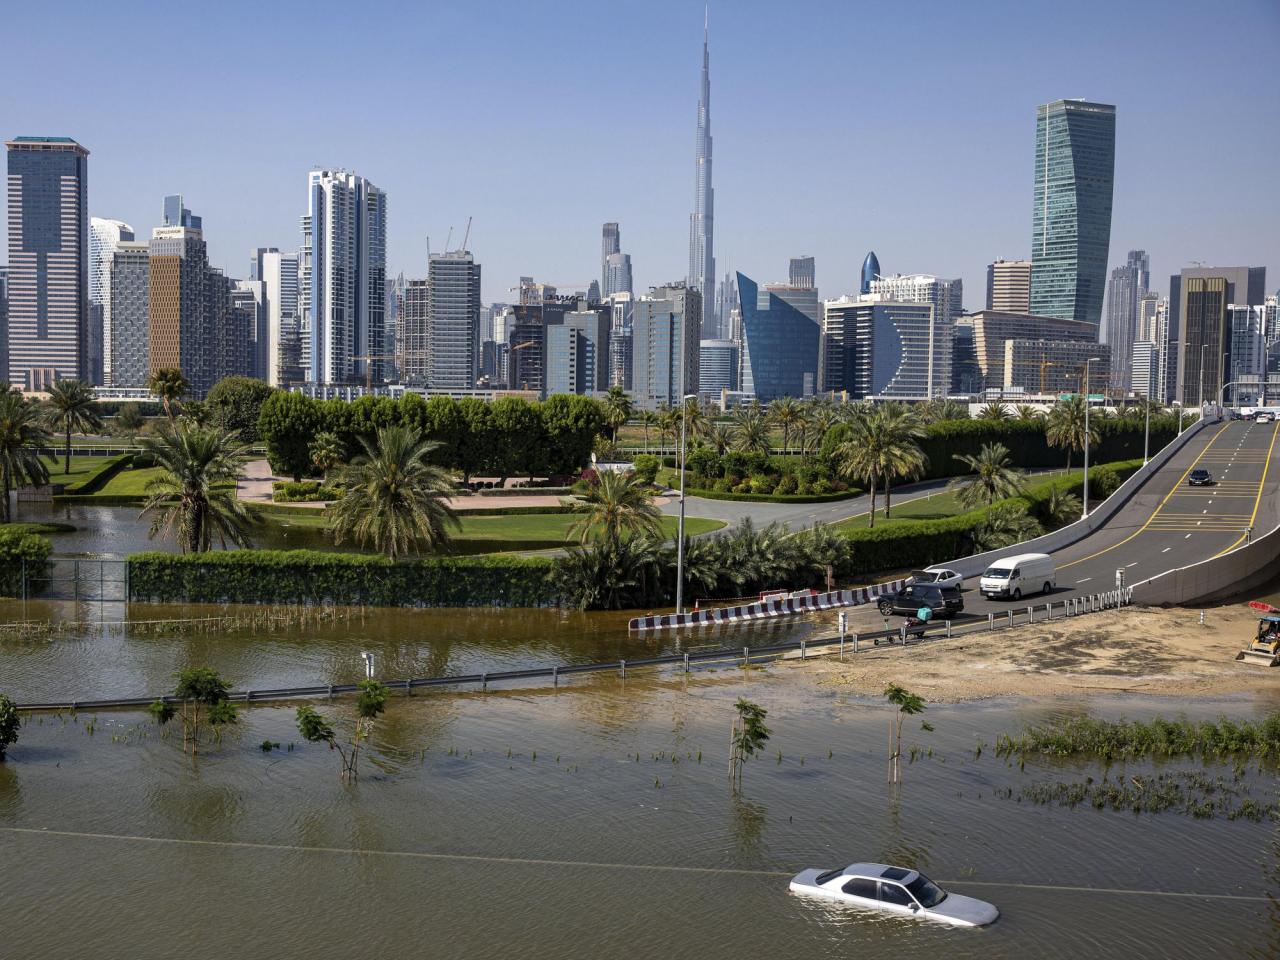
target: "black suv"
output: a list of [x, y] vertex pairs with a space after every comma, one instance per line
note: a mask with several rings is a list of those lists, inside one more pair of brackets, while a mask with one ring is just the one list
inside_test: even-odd
[[949, 618], [963, 611], [964, 603], [960, 590], [955, 587], [941, 587], [935, 584], [912, 583], [902, 588], [896, 594], [880, 597], [877, 604], [880, 614], [887, 616], [892, 614], [915, 615], [921, 606], [928, 606], [937, 617]]
[[1188, 482], [1189, 485], [1213, 485], [1214, 481], [1212, 475], [1208, 470], [1201, 468], [1197, 468], [1189, 473]]

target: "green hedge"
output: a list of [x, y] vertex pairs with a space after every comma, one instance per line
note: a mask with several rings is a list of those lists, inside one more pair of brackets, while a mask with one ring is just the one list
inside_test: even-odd
[[[984, 507], [950, 517], [927, 520], [896, 520], [879, 527], [848, 530], [843, 533], [853, 544], [852, 560], [848, 568], [841, 571], [841, 575], [863, 575], [880, 571], [916, 568], [972, 555], [972, 533], [985, 522], [989, 508]], [[1020, 505], [1043, 521], [1045, 508], [1052, 490], [1081, 495], [1082, 475], [1076, 472], [1070, 475], [1029, 483], [1021, 496], [1001, 501], [997, 504]], [[1120, 482], [1142, 466], [1142, 459], [1100, 465], [1090, 468], [1091, 494], [1100, 499], [1114, 491]], [[1107, 494], [1102, 493], [1104, 484], [1111, 487]]]
[[493, 556], [422, 558], [393, 563], [383, 557], [310, 551], [236, 550], [184, 555], [153, 552], [132, 555], [128, 561], [130, 599], [175, 602], [306, 603], [326, 602], [391, 606], [493, 606], [529, 607], [553, 605], [557, 599], [549, 577], [553, 561], [539, 557]]
[[332, 501], [337, 499], [341, 496], [341, 492], [334, 488], [325, 486], [319, 481], [277, 481], [273, 483], [272, 501], [278, 503]]
[[559, 496], [568, 495], [573, 488], [567, 486], [545, 487], [530, 487], [520, 488], [490, 488], [477, 490], [474, 495], [486, 497], [521, 496]]
[[[960, 475], [966, 472], [965, 464], [955, 459], [956, 455], [977, 455], [984, 444], [999, 442], [1010, 450], [1010, 462], [1020, 469], [1053, 468], [1066, 466], [1067, 450], [1048, 445], [1045, 420], [1041, 418], [1034, 421], [989, 421], [976, 419], [940, 421], [926, 427], [926, 436], [918, 443], [928, 459], [927, 471], [918, 479], [935, 479]], [[1143, 456], [1144, 424], [1140, 419], [1097, 418], [1098, 442], [1090, 447], [1091, 459], [1099, 463], [1121, 461]], [[1175, 438], [1178, 431], [1177, 417], [1162, 415], [1151, 419], [1150, 452], [1152, 456]], [[836, 447], [847, 437], [848, 425], [838, 424], [828, 431], [821, 448], [822, 457], [831, 458]], [[1082, 463], [1081, 451], [1073, 451], [1071, 460], [1074, 467]]]
[[53, 547], [47, 537], [13, 528], [0, 527], [0, 596], [20, 598], [23, 594], [23, 583], [24, 563], [27, 580], [47, 577], [48, 559]]
[[743, 502], [782, 503], [818, 503], [845, 500], [862, 495], [863, 491], [851, 487], [849, 490], [824, 494], [804, 495], [791, 495], [732, 493], [701, 489], [686, 489], [686, 495], [716, 500]]

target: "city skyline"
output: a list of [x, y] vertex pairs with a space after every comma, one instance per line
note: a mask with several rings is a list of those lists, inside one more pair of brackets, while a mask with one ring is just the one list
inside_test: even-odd
[[[950, 28], [948, 43], [969, 38], [979, 47], [1001, 43], [1005, 61], [970, 75], [927, 64], [909, 77], [893, 73], [894, 96], [851, 110], [847, 79], [799, 50], [806, 17], [779, 25], [790, 84], [757, 75], [749, 9], [711, 9], [716, 91], [718, 258], [766, 282], [783, 279], [790, 255], [811, 252], [824, 296], [855, 292], [859, 263], [874, 248], [888, 271], [953, 276], [969, 281], [971, 311], [991, 260], [1029, 257], [1034, 118], [1037, 105], [1077, 95], [1117, 105], [1116, 181], [1109, 270], [1119, 250], [1147, 248], [1157, 278], [1195, 262], [1277, 264], [1280, 242], [1268, 225], [1280, 218], [1280, 199], [1264, 189], [1266, 158], [1277, 153], [1275, 124], [1259, 124], [1249, 151], [1219, 151], [1197, 141], [1171, 153], [1166, 146], [1178, 116], [1230, 93], [1231, 111], [1258, 115], [1267, 78], [1262, 67], [1266, 28], [1232, 52], [1242, 69], [1226, 79], [1203, 69], [1157, 83], [1109, 52], [1116, 41], [1092, 28], [1065, 26], [1041, 42], [1083, 55], [1047, 70], [1007, 46], [1049, 14], [1021, 13], [988, 35], [979, 19], [927, 4], [919, 14]], [[358, 169], [389, 195], [388, 270], [424, 276], [429, 235], [435, 251], [474, 214], [471, 248], [485, 267], [484, 301], [502, 301], [520, 274], [583, 289], [594, 274], [601, 222], [615, 221], [626, 231], [638, 292], [687, 273], [689, 117], [696, 103], [702, 5], [660, 4], [655, 12], [612, 11], [595, 30], [653, 38], [645, 57], [619, 50], [614, 69], [588, 91], [557, 67], [526, 92], [498, 76], [477, 82], [487, 124], [520, 142], [523, 162], [502, 177], [476, 138], [450, 137], [451, 147], [422, 149], [431, 132], [453, 123], [450, 103], [404, 136], [386, 137], [395, 103], [377, 100], [352, 127], [314, 135], [307, 120], [320, 106], [303, 105], [301, 124], [271, 125], [268, 117], [249, 119], [254, 154], [243, 152], [237, 92], [250, 77], [194, 82], [213, 98], [209, 113], [168, 126], [151, 119], [164, 104], [101, 103], [93, 84], [82, 84], [76, 98], [38, 89], [4, 94], [7, 135], [68, 135], [93, 152], [89, 214], [132, 223], [142, 236], [157, 224], [156, 197], [180, 193], [217, 226], [207, 232], [211, 262], [239, 278], [257, 246], [299, 247], [297, 221], [307, 169], [330, 165]], [[578, 161], [555, 126], [534, 124], [524, 106], [532, 94], [561, 114], [582, 112], [585, 129], [617, 132], [616, 118], [595, 105], [625, 94], [638, 106], [623, 128], [646, 145], [644, 158]], [[855, 151], [857, 178], [830, 143], [896, 135], [908, 147], [920, 136], [890, 100], [936, 97], [946, 131], [966, 131], [971, 156], [914, 151]], [[277, 66], [252, 59], [260, 44], [197, 16], [185, 15], [195, 57], [213, 45], [229, 45], [233, 62], [251, 62], [253, 84], [280, 75]], [[407, 49], [390, 40], [378, 66], [335, 94], [343, 103], [412, 76]], [[120, 28], [87, 6], [57, 41], [86, 53]], [[463, 10], [432, 11], [432, 22], [462, 38], [445, 63], [471, 57], [481, 18]], [[789, 135], [809, 126], [823, 133], [824, 150], [800, 151], [788, 136], [759, 138], [762, 116]], [[928, 231], [902, 212], [904, 191], [916, 194], [915, 205], [945, 212], [946, 228]], [[507, 19], [538, 34], [574, 23], [572, 7], [550, 23], [503, 4]], [[1179, 31], [1134, 11], [1120, 13], [1176, 46], [1191, 41]], [[13, 54], [16, 67], [40, 59], [50, 41], [36, 35]], [[814, 3], [805, 9], [836, 27], [850, 15], [835, 6]], [[1239, 3], [1266, 25], [1280, 27], [1280, 14], [1264, 3]], [[429, 185], [480, 164], [444, 197]], [[795, 172], [794, 190], [769, 190], [781, 164]], [[295, 33], [280, 37], [286, 51], [305, 42], [311, 29], [294, 22]], [[547, 205], [557, 212], [557, 244], [544, 243]], [[499, 37], [497, 51], [525, 57], [520, 46]], [[420, 13], [387, 10], [409, 28]], [[33, 14], [18, 10], [11, 17], [19, 31]], [[880, 13], [870, 13], [859, 27], [872, 30]], [[807, 97], [785, 96], [798, 83]], [[376, 56], [362, 47], [359, 63]]]

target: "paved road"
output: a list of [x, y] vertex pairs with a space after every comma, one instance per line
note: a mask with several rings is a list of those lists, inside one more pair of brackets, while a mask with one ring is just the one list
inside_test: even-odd
[[[1115, 588], [1116, 570], [1123, 567], [1127, 584], [1147, 579], [1160, 573], [1217, 556], [1245, 543], [1250, 526], [1260, 535], [1280, 523], [1280, 450], [1276, 424], [1256, 424], [1251, 421], [1231, 421], [1206, 427], [1153, 476], [1109, 523], [1079, 542], [1054, 553], [1057, 569], [1057, 586], [1051, 596], [1056, 601]], [[972, 588], [965, 588], [965, 619], [1008, 611], [1012, 601], [983, 599], [971, 578]], [[1186, 476], [1197, 466], [1209, 470], [1217, 482], [1212, 486], [1190, 487]], [[858, 610], [858, 624], [880, 626], [884, 623], [873, 609]], [[1011, 604], [1020, 607], [1044, 600], [1039, 596]]]
[[[829, 524], [866, 513], [870, 507], [870, 495], [864, 495], [853, 498], [828, 502], [795, 504], [725, 501], [688, 496], [685, 515], [723, 520], [732, 525], [749, 516], [758, 527], [777, 522], [795, 530], [818, 524]], [[950, 477], [893, 488], [892, 501], [895, 505], [945, 490], [950, 482]], [[678, 515], [678, 498], [673, 498], [660, 507], [666, 515]], [[877, 500], [877, 518], [882, 517], [883, 499], [881, 495]], [[1057, 471], [1035, 469], [1034, 474], [1038, 475]]]

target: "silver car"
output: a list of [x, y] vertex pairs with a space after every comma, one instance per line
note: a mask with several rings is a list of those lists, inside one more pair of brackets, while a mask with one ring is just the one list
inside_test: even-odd
[[876, 863], [855, 863], [845, 868], [823, 871], [812, 869], [803, 871], [792, 879], [789, 887], [792, 892], [846, 903], [852, 906], [908, 917], [928, 919], [958, 926], [983, 926], [993, 922], [1000, 916], [997, 907], [983, 901], [944, 891], [917, 870]]
[[963, 588], [964, 578], [957, 572], [951, 569], [937, 566], [931, 566], [911, 573], [911, 579], [915, 582], [933, 584], [945, 587]]

